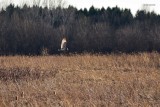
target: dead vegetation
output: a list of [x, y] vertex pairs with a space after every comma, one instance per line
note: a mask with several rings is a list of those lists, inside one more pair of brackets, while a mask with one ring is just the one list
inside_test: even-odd
[[160, 54], [156, 53], [141, 53], [139, 54], [135, 54], [129, 55], [123, 54], [115, 55], [117, 54], [105, 55], [91, 55], [87, 54], [83, 55], [63, 56], [38, 56], [34, 57], [22, 56], [1, 56], [0, 59], [0, 107], [83, 107], [81, 106], [90, 107], [125, 107], [129, 106], [136, 107], [158, 107], [160, 104]]

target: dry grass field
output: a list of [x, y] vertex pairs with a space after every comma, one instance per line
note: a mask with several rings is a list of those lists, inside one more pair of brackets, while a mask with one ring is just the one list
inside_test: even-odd
[[25, 56], [1, 56], [0, 59], [0, 107], [160, 107], [160, 54], [156, 53], [141, 53], [137, 54], [123, 54], [115, 55], [117, 54], [103, 55], [92, 55], [86, 54], [82, 55], [62, 56], [31, 56], [33, 57]]

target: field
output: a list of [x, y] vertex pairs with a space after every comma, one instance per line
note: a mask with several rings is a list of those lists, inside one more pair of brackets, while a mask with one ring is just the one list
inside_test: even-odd
[[139, 53], [137, 54], [120, 54], [98, 55], [94, 55], [86, 54], [82, 55], [60, 56], [1, 56], [0, 59], [0, 107], [160, 107], [160, 54], [156, 53]]

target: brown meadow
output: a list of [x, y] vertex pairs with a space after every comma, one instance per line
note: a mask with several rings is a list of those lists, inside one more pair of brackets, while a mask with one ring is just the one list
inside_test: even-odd
[[156, 53], [140, 53], [138, 54], [121, 54], [99, 55], [94, 55], [86, 54], [82, 55], [60, 56], [31, 56], [33, 57], [25, 56], [1, 56], [0, 59], [0, 107], [139, 107], [160, 107], [160, 54]]

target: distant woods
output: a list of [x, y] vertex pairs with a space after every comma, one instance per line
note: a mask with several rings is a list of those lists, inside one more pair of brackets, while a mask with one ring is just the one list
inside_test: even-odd
[[57, 54], [60, 47], [61, 41], [63, 37], [66, 37], [68, 42], [67, 46], [70, 52], [76, 53], [89, 52], [97, 53], [123, 52], [129, 53], [134, 52], [141, 52], [148, 51], [146, 52], [156, 51], [160, 52], [160, 15], [158, 15], [153, 12], [148, 12], [141, 10], [137, 12], [134, 18], [129, 9], [120, 9], [119, 7], [109, 8], [104, 8], [98, 9], [92, 6], [89, 10], [85, 9], [78, 10], [70, 5], [68, 8], [62, 8], [58, 7], [51, 10], [37, 6], [29, 7], [25, 4], [22, 9], [13, 5], [9, 5], [5, 10], [2, 9], [0, 13], [0, 55], [39, 55], [43, 53], [43, 51], [47, 51], [48, 54]]

